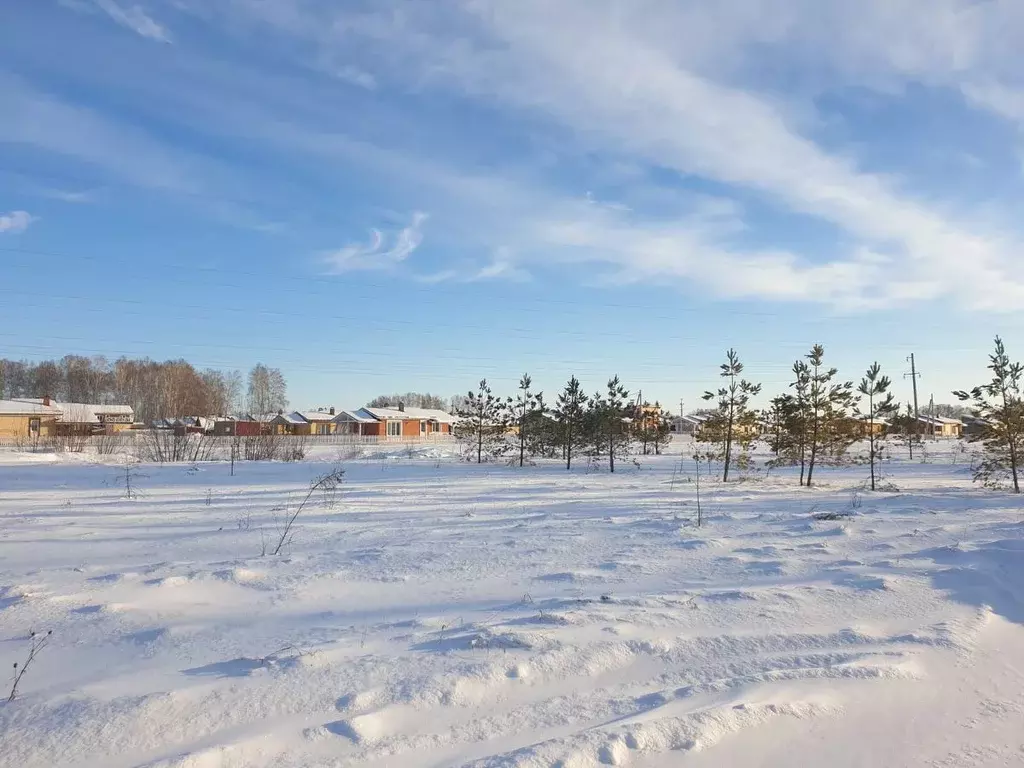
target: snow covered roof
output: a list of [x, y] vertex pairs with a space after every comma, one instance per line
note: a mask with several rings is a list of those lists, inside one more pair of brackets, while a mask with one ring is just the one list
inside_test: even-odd
[[922, 416], [918, 416], [918, 420], [924, 423], [932, 424], [937, 426], [942, 425], [962, 425], [964, 423], [958, 419], [943, 417]]
[[279, 419], [290, 424], [299, 425], [309, 423], [305, 417], [298, 411], [285, 414], [278, 414], [274, 419], [275, 421]]
[[[94, 424], [101, 422], [101, 417], [116, 416], [134, 417], [133, 407], [127, 405], [109, 404], [64, 403], [52, 401], [50, 407], [56, 409], [59, 421], [64, 423], [85, 424], [85, 423]], [[43, 406], [43, 398], [19, 398], [15, 402]]]
[[676, 416], [674, 420], [686, 422], [697, 425], [703, 424], [707, 420], [707, 416], [699, 414], [688, 414], [686, 415]]
[[341, 410], [333, 420], [339, 422], [377, 423], [378, 420], [369, 413], [362, 409], [353, 411]]
[[873, 422], [876, 425], [886, 426], [890, 425], [890, 421], [884, 418], [876, 417], [873, 419], [868, 416], [863, 415], [859, 416], [856, 416], [855, 419], [862, 422], [866, 424]]
[[300, 415], [308, 422], [330, 422], [335, 419], [335, 415], [327, 411], [313, 410], [307, 411], [297, 411], [293, 413]]
[[49, 406], [43, 405], [41, 401], [35, 402], [24, 400], [0, 400], [0, 414], [9, 415], [29, 415], [34, 416], [47, 415], [60, 416], [60, 411], [52, 405]]
[[417, 420], [436, 421], [440, 423], [453, 423], [455, 419], [452, 415], [442, 410], [407, 407], [403, 410], [392, 408], [365, 407], [359, 410], [369, 414], [378, 421], [397, 420]]

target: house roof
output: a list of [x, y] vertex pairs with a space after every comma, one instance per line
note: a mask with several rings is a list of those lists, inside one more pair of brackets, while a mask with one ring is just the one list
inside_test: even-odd
[[453, 423], [455, 419], [452, 415], [442, 410], [407, 407], [403, 410], [392, 408], [363, 407], [360, 411], [367, 413], [378, 421], [397, 420], [436, 421], [440, 423]]
[[886, 426], [890, 425], [890, 421], [884, 418], [876, 417], [872, 418], [868, 416], [860, 415], [862, 416], [854, 416], [855, 420], [860, 421], [866, 424], [873, 422], [875, 425]]
[[290, 424], [297, 425], [309, 423], [305, 417], [299, 412], [293, 412], [286, 414], [278, 414], [272, 421], [276, 421], [279, 419]]
[[369, 413], [362, 409], [352, 411], [342, 410], [334, 417], [334, 421], [340, 422], [376, 423], [378, 420]]
[[0, 400], [0, 414], [9, 415], [24, 415], [37, 416], [46, 415], [59, 416], [60, 412], [56, 407], [43, 405], [42, 402], [34, 402], [23, 400]]
[[917, 417], [919, 421], [937, 426], [944, 425], [963, 425], [963, 422], [958, 419], [943, 417], [922, 416]]
[[708, 417], [700, 414], [688, 414], [674, 417], [674, 420], [686, 422], [696, 425], [704, 424]]
[[[134, 409], [129, 405], [111, 404], [63, 403], [51, 401], [51, 407], [57, 410], [59, 422], [80, 424], [89, 423], [99, 423], [102, 416], [126, 416], [130, 418], [134, 418]], [[17, 402], [42, 406], [43, 398], [17, 398]]]
[[308, 422], [330, 422], [335, 419], [335, 415], [327, 411], [313, 410], [307, 411], [296, 411], [295, 413], [301, 416]]

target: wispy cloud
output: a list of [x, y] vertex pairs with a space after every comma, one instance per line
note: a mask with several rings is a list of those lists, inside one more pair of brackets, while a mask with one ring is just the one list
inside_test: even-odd
[[97, 190], [87, 190], [75, 191], [50, 188], [43, 188], [38, 190], [39, 195], [45, 197], [67, 203], [74, 204], [87, 204], [95, 202]]
[[[985, 211], [953, 184], [943, 188], [903, 167], [899, 175], [865, 150], [886, 138], [848, 129], [840, 139], [829, 133], [817, 97], [867, 89], [875, 99], [898, 106], [906, 88], [944, 89], [980, 112], [1015, 120], [1023, 108], [1019, 98], [1024, 5], [1016, 0], [933, 0], [926, 15], [910, 0], [760, 0], [649, 0], [639, 4], [629, 0], [494, 0], [490, 2], [380, 0], [357, 9], [325, 0], [282, 1], [176, 0], [175, 9], [193, 11], [196, 20], [273, 50], [319, 76], [303, 79], [285, 68], [229, 66], [218, 56], [174, 65], [181, 82], [163, 76], [156, 85], [165, 119], [218, 140], [242, 140], [325, 177], [356, 168], [376, 186], [372, 204], [408, 210], [429, 206], [436, 230], [458, 246], [425, 280], [503, 279], [583, 264], [575, 273], [609, 282], [662, 282], [718, 296], [870, 306], [951, 298], [970, 307], [1014, 306], [1024, 295], [1016, 257], [1024, 248], [1024, 230], [1006, 213]], [[130, 139], [122, 154], [147, 161], [140, 185], [156, 171], [183, 185], [204, 177], [206, 168], [174, 178], [182, 164], [123, 124], [117, 132], [96, 113], [68, 110], [43, 99], [30, 114], [44, 116], [14, 139], [93, 161], [94, 144], [52, 129], [55, 124], [83, 126], [103, 138], [102, 162], [129, 175], [138, 164], [117, 154], [119, 134]], [[421, 245], [423, 221], [415, 219], [401, 231], [373, 231], [367, 243], [347, 245], [325, 257], [331, 271], [393, 268]], [[464, 105], [485, 110], [494, 132], [469, 130], [451, 117]], [[599, 177], [614, 165], [635, 168], [634, 176], [603, 185]], [[147, 89], [146, 77], [125, 73], [132, 94]], [[686, 196], [693, 189], [710, 190], [711, 209]], [[451, 112], [422, 107], [439, 93]], [[819, 240], [809, 244], [799, 230], [814, 229]], [[359, 94], [347, 85], [381, 92]]]
[[25, 231], [28, 227], [37, 218], [32, 216], [27, 212], [23, 210], [17, 210], [4, 214], [0, 214], [0, 233], [17, 234]]
[[362, 244], [350, 244], [324, 255], [323, 260], [330, 272], [337, 273], [360, 270], [378, 270], [391, 269], [407, 259], [421, 244], [423, 240], [422, 227], [428, 217], [424, 212], [415, 212], [409, 225], [390, 235], [378, 229], [372, 229], [369, 242]]
[[97, 8], [118, 24], [130, 30], [143, 37], [165, 43], [171, 43], [171, 38], [167, 29], [150, 17], [140, 5], [123, 6], [113, 0], [93, 0]]

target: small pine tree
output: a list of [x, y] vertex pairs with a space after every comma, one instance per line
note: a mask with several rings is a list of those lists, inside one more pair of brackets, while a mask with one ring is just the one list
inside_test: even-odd
[[459, 419], [455, 426], [455, 433], [458, 438], [472, 443], [477, 463], [483, 463], [485, 452], [488, 457], [500, 457], [509, 447], [506, 435], [510, 415], [509, 411], [511, 398], [504, 400], [494, 395], [485, 378], [479, 384], [477, 392], [470, 391], [456, 413]]
[[544, 408], [543, 394], [539, 392], [531, 392], [532, 380], [530, 376], [524, 373], [520, 380], [517, 395], [512, 407], [512, 412], [515, 424], [518, 431], [519, 445], [519, 457], [518, 462], [520, 467], [524, 466], [527, 453], [534, 443], [531, 438], [531, 428], [536, 422], [536, 415], [542, 413]]
[[995, 351], [990, 357], [989, 369], [993, 372], [992, 380], [969, 391], [953, 392], [961, 401], [970, 402], [972, 415], [984, 421], [979, 433], [970, 438], [970, 442], [982, 443], [984, 458], [975, 469], [975, 480], [993, 488], [1010, 479], [1014, 493], [1020, 493], [1019, 463], [1024, 451], [1024, 401], [1021, 390], [1024, 365], [1010, 361], [1001, 338], [997, 336], [995, 340]]
[[576, 448], [583, 442], [587, 400], [579, 381], [576, 377], [572, 376], [561, 393], [557, 396], [554, 414], [558, 426], [559, 438], [567, 470], [571, 469], [573, 456]]
[[793, 366], [794, 381], [790, 385], [795, 393], [787, 421], [787, 428], [794, 453], [800, 464], [800, 486], [805, 485], [807, 464], [807, 452], [809, 433], [809, 394], [811, 374], [810, 368], [804, 360], [796, 360]]
[[890, 390], [891, 382], [887, 376], [881, 375], [880, 365], [875, 361], [868, 369], [857, 390], [862, 395], [867, 399], [867, 409], [863, 410], [860, 403], [855, 408], [855, 413], [868, 423], [871, 476], [871, 490], [876, 491], [876, 467], [883, 451], [884, 442], [879, 441], [874, 427], [879, 420], [888, 418], [897, 413], [899, 409]]
[[628, 453], [632, 440], [632, 432], [627, 423], [631, 411], [628, 401], [629, 394], [616, 375], [608, 381], [605, 395], [597, 394], [591, 399], [591, 413], [593, 429], [592, 438], [596, 455], [600, 455], [607, 449], [610, 472], [614, 473], [616, 456], [621, 457]]
[[728, 384], [715, 392], [707, 391], [702, 398], [709, 401], [717, 398], [718, 404], [716, 410], [702, 428], [707, 430], [711, 440], [720, 446], [720, 457], [724, 464], [723, 483], [728, 481], [734, 446], [740, 446], [740, 455], [744, 456], [757, 433], [758, 423], [757, 412], [749, 408], [750, 398], [760, 393], [761, 385], [752, 383], [740, 378], [744, 367], [734, 349], [728, 349], [726, 362], [720, 366], [720, 376], [728, 380]]
[[806, 479], [806, 486], [812, 486], [814, 469], [821, 459], [827, 456], [840, 457], [855, 439], [847, 413], [853, 399], [853, 382], [834, 383], [838, 372], [836, 368], [826, 368], [823, 361], [824, 347], [816, 343], [807, 357], [810, 374], [807, 391], [808, 432], [806, 446], [809, 451]]

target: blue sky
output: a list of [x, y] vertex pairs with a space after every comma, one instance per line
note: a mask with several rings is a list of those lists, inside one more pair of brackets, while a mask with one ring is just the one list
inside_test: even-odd
[[35, 0], [5, 9], [0, 39], [0, 356], [37, 358], [70, 353], [183, 357], [203, 366], [246, 369], [259, 360], [285, 370], [294, 406], [355, 406], [386, 391], [464, 392], [483, 376], [509, 392], [524, 369], [551, 395], [573, 373], [592, 391], [615, 373], [652, 400], [693, 407], [731, 345], [770, 395], [784, 388], [792, 360], [820, 341], [845, 378], [856, 379], [877, 358], [908, 399], [905, 358], [915, 351], [922, 369], [922, 399], [978, 383], [995, 333], [1024, 357], [1024, 225], [1019, 214], [1024, 197], [1024, 4], [1013, 0], [720, 0], [563, 0], [365, 0]]

